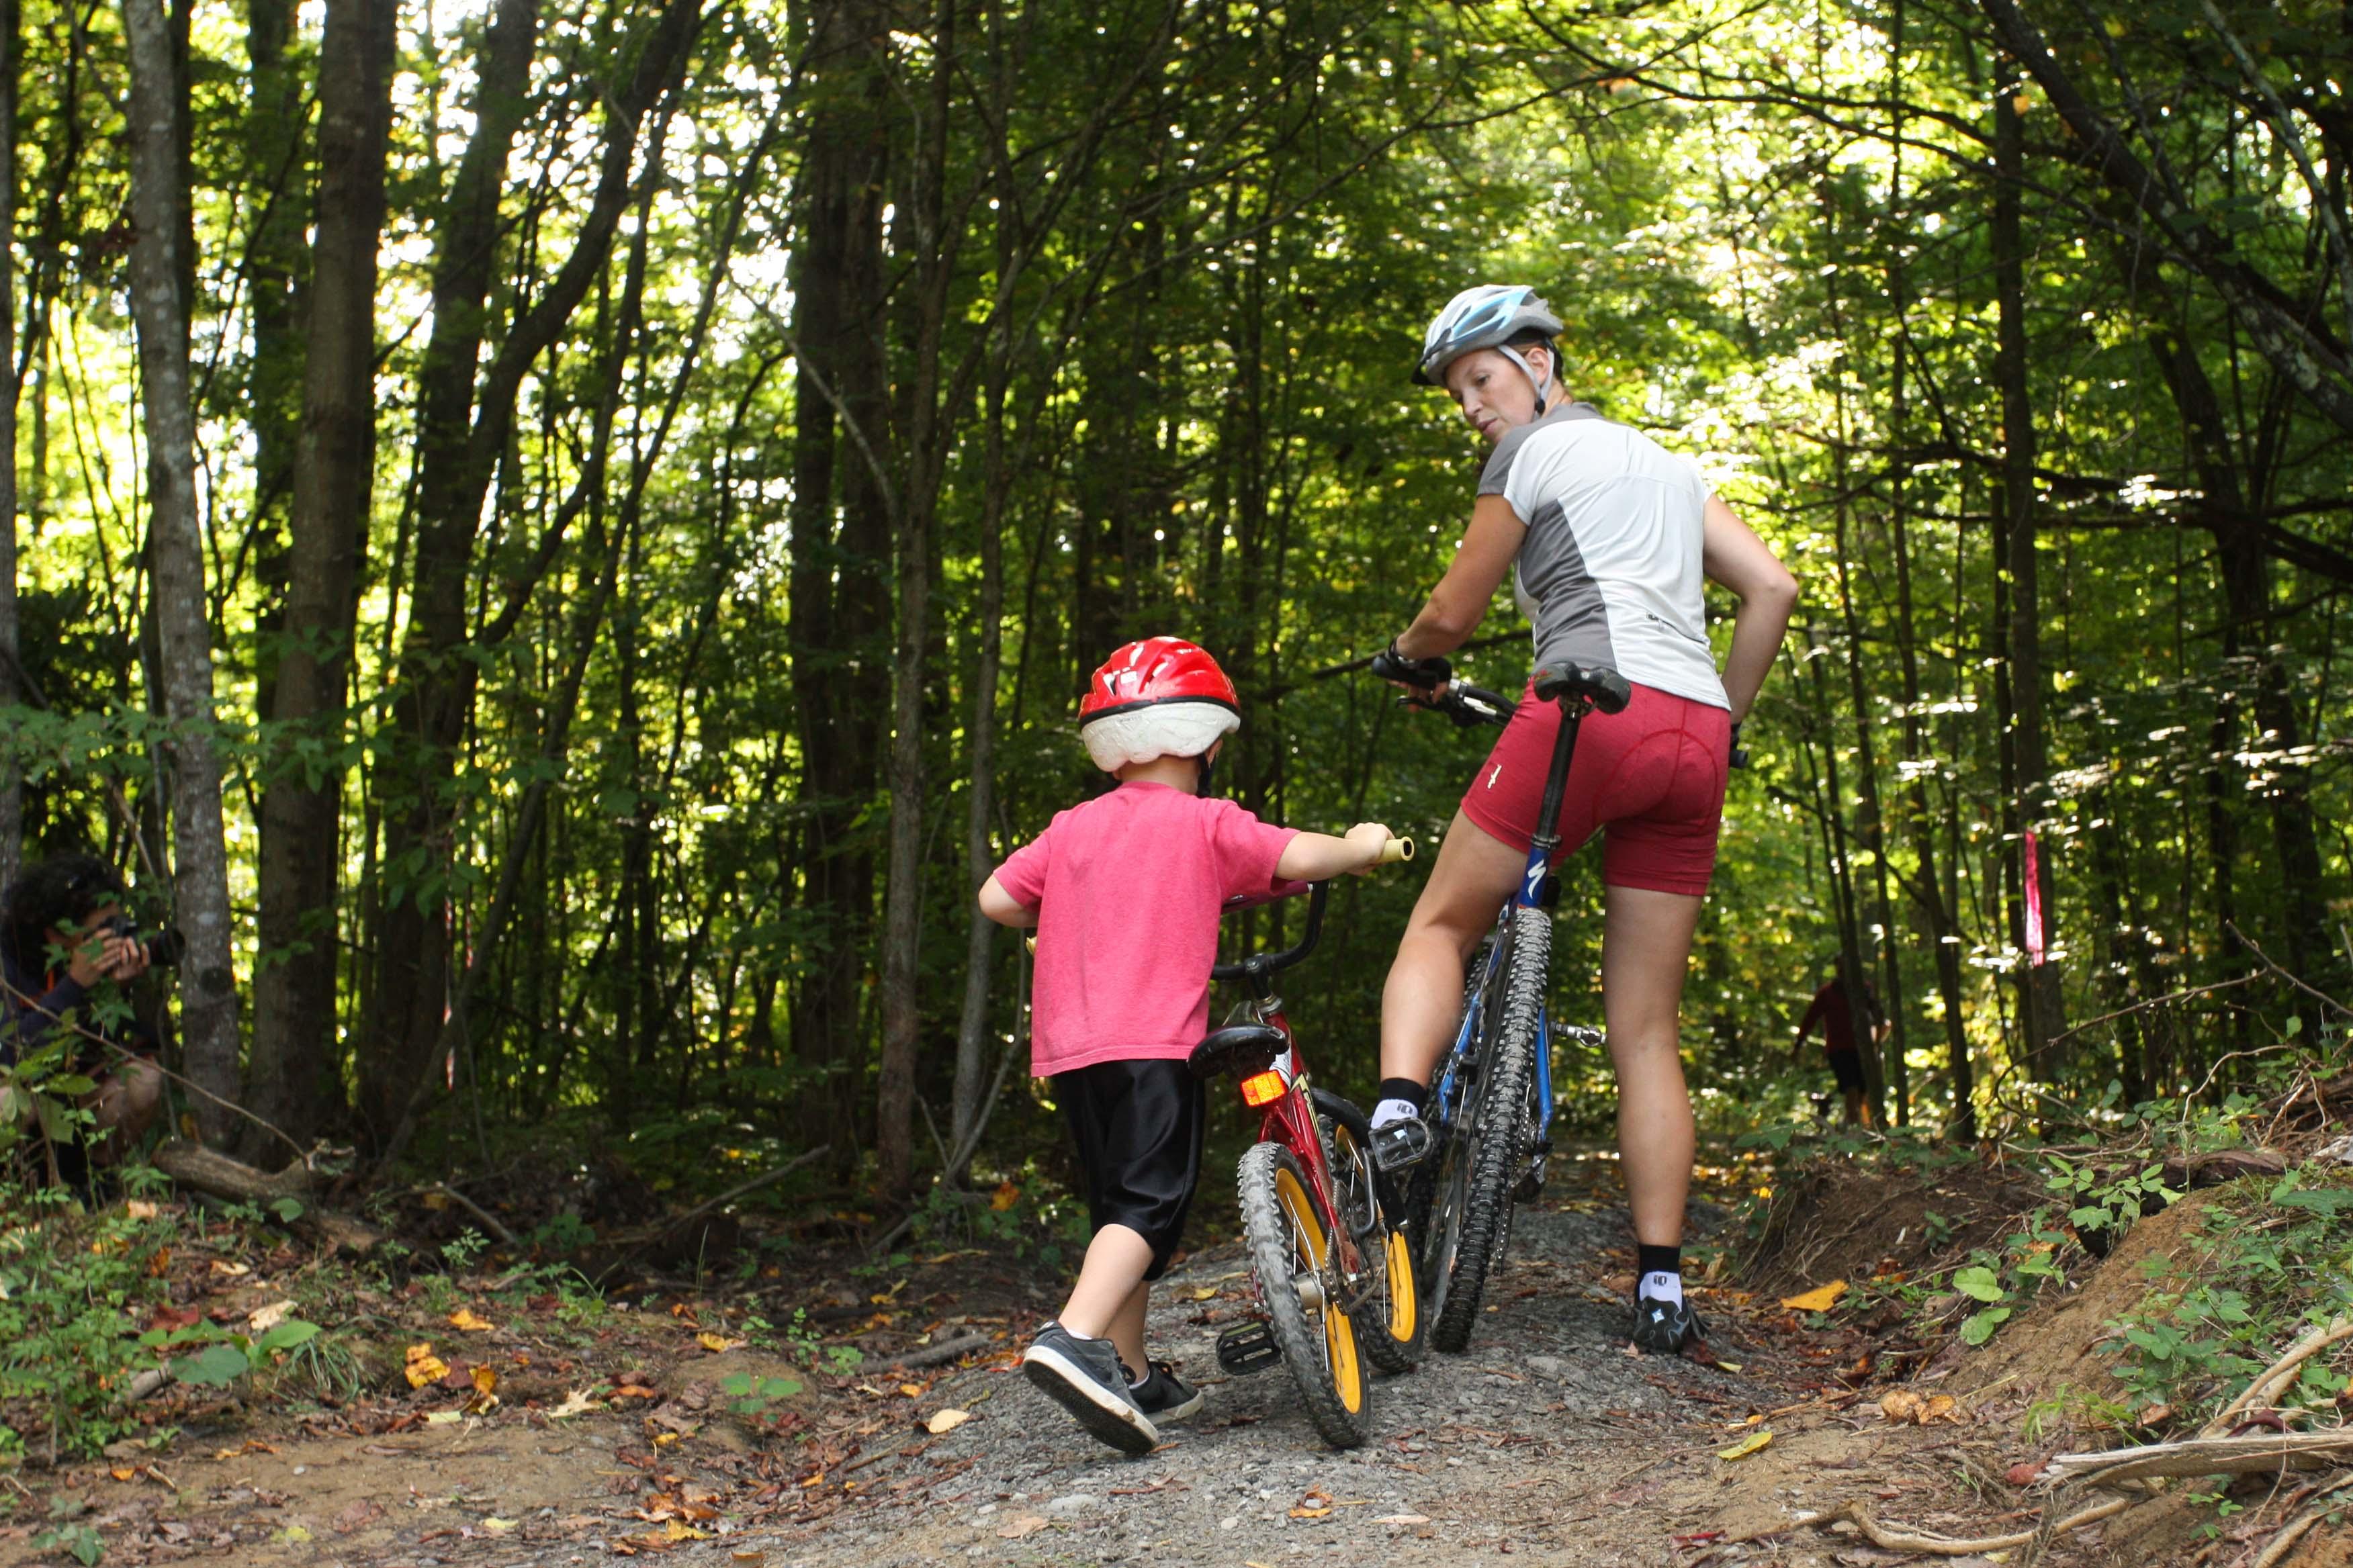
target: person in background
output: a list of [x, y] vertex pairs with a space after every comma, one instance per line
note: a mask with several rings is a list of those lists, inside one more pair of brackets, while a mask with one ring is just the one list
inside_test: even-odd
[[1843, 1099], [1845, 1122], [1868, 1128], [1874, 1124], [1867, 1096], [1867, 1081], [1860, 1052], [1864, 1040], [1875, 1049], [1887, 1033], [1889, 1025], [1881, 1018], [1868, 983], [1851, 990], [1847, 978], [1845, 959], [1837, 959], [1831, 976], [1819, 988], [1798, 1026], [1792, 1050], [1793, 1066], [1799, 1061], [1807, 1037], [1819, 1023], [1821, 1028], [1828, 1062]]
[[110, 865], [93, 856], [76, 854], [53, 858], [26, 868], [0, 898], [0, 1066], [12, 1068], [69, 1031], [74, 1039], [53, 1070], [90, 1078], [96, 1086], [78, 1099], [93, 1118], [90, 1145], [58, 1148], [58, 1172], [79, 1185], [90, 1165], [112, 1163], [153, 1125], [162, 1103], [163, 1075], [155, 1061], [160, 1044], [153, 1031], [132, 1022], [103, 1019], [99, 1005], [108, 986], [127, 986], [152, 967], [151, 942], [133, 933], [126, 914], [127, 889]]
[[1065, 1306], [1035, 1337], [1023, 1356], [1025, 1375], [1100, 1440], [1131, 1454], [1148, 1453], [1159, 1441], [1156, 1423], [1194, 1414], [1203, 1398], [1166, 1363], [1147, 1361], [1144, 1337], [1150, 1284], [1170, 1266], [1199, 1178], [1206, 1106], [1187, 1058], [1206, 1032], [1220, 912], [1227, 899], [1266, 893], [1279, 880], [1318, 880], [1374, 867], [1391, 835], [1379, 824], [1357, 824], [1344, 838], [1272, 826], [1234, 803], [1207, 795], [1211, 766], [1226, 735], [1240, 725], [1238, 693], [1209, 654], [1192, 643], [1163, 636], [1128, 644], [1094, 673], [1081, 710], [1081, 732], [1094, 764], [1120, 779], [1117, 789], [1064, 811], [988, 877], [977, 894], [981, 912], [1002, 925], [1039, 928], [1032, 1012], [1033, 1074], [1050, 1078], [1076, 1143], [1093, 1235]]

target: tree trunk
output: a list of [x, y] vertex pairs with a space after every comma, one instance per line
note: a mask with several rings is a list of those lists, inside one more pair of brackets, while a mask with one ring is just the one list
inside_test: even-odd
[[[17, 351], [15, 329], [17, 159], [16, 135], [20, 82], [20, 19], [17, 0], [0, 0], [0, 710], [26, 700], [18, 679], [19, 640], [16, 426], [20, 381], [16, 372]], [[14, 884], [21, 866], [23, 788], [20, 772], [6, 742], [13, 726], [0, 722], [0, 892]]]
[[[1990, 237], [1996, 283], [1998, 328], [1996, 363], [2003, 435], [2001, 509], [2004, 523], [2009, 597], [2006, 657], [2014, 731], [2015, 796], [2021, 830], [2037, 832], [2052, 814], [2043, 719], [2040, 605], [2036, 547], [2035, 437], [2028, 380], [2022, 238], [2023, 137], [2017, 100], [2021, 88], [2014, 64], [2005, 59], [1994, 93], [1996, 175]], [[2039, 1078], [2052, 1079], [2065, 1065], [2053, 1041], [2064, 1029], [2060, 972], [2054, 960], [2037, 963], [2021, 956], [2019, 975], [2021, 1014], [2029, 1064]], [[2041, 910], [2042, 943], [2047, 951], [2058, 942], [2052, 839], [2042, 833], [2033, 897]]]
[[282, 527], [298, 443], [304, 376], [304, 342], [297, 313], [297, 275], [301, 266], [304, 117], [301, 75], [286, 58], [296, 9], [291, 0], [247, 0], [249, 87], [244, 141], [247, 165], [244, 199], [252, 216], [243, 271], [253, 339], [243, 398], [254, 440], [252, 514], [249, 520], [261, 600], [256, 616], [255, 660], [258, 717], [272, 715], [274, 679], [283, 636], [290, 549]]
[[890, 614], [883, 576], [892, 541], [886, 501], [863, 447], [886, 438], [887, 394], [881, 333], [885, 282], [881, 217], [888, 150], [885, 89], [877, 49], [886, 24], [871, 0], [830, 0], [813, 14], [805, 72], [823, 87], [813, 96], [797, 188], [802, 203], [794, 269], [796, 367], [790, 636], [803, 763], [802, 900], [812, 924], [790, 1016], [796, 1059], [813, 1082], [802, 1100], [805, 1141], [828, 1143], [844, 1165], [855, 1157], [862, 1099], [860, 984], [873, 920], [873, 857], [859, 828], [877, 785], [879, 716], [890, 709], [891, 666], [882, 654]]
[[[250, 1106], [303, 1144], [340, 1109], [341, 1084], [329, 1069], [335, 1037], [341, 806], [345, 710], [360, 569], [365, 554], [373, 482], [375, 310], [396, 13], [396, 0], [328, 0], [320, 60], [320, 162], [300, 428], [292, 473], [285, 629], [269, 715], [281, 732], [260, 805], [259, 949], [276, 959], [255, 976], [255, 1029], [248, 1082]], [[318, 742], [301, 761], [290, 753], [300, 741]]]
[[[967, 880], [976, 890], [995, 866], [991, 830], [996, 808], [995, 767], [996, 711], [1003, 647], [1001, 619], [1004, 600], [1003, 524], [1009, 475], [1006, 468], [1003, 425], [1007, 386], [1001, 358], [987, 391], [980, 541], [981, 578], [976, 617], [978, 646], [971, 695], [969, 781], [966, 845]], [[958, 1033], [949, 1142], [952, 1150], [964, 1150], [978, 1120], [987, 1086], [989, 1000], [995, 923], [972, 905], [968, 910], [965, 981]], [[962, 1172], [943, 1173], [945, 1180], [959, 1181]]]
[[213, 674], [195, 471], [195, 427], [188, 353], [189, 305], [181, 246], [181, 117], [171, 24], [159, 0], [125, 0], [125, 27], [132, 69], [127, 114], [132, 168], [131, 294], [137, 331], [152, 509], [149, 550], [160, 651], [161, 694], [168, 721], [176, 915], [187, 944], [179, 974], [186, 1075], [201, 1092], [195, 1113], [208, 1142], [228, 1131], [238, 1077], [238, 1037], [220, 766], [213, 733]]
[[[392, 701], [399, 754], [385, 768], [388, 803], [385, 860], [406, 879], [384, 904], [376, 942], [375, 1009], [362, 1072], [362, 1112], [379, 1144], [392, 1128], [413, 1121], [410, 1090], [443, 1041], [454, 995], [444, 885], [459, 825], [451, 789], [458, 749], [471, 714], [479, 661], [460, 656], [470, 639], [468, 591], [485, 495], [508, 441], [519, 394], [529, 368], [557, 338], [604, 268], [632, 189], [641, 122], [674, 80], [702, 25], [700, 0], [670, 0], [650, 24], [625, 79], [603, 94], [597, 183], [571, 251], [554, 277], [508, 327], [477, 386], [477, 363], [487, 334], [486, 300], [499, 250], [500, 203], [510, 150], [530, 104], [527, 89], [539, 16], [537, 0], [500, 0], [486, 43], [476, 100], [475, 132], [453, 184], [437, 238], [433, 331], [418, 377], [417, 538], [409, 622]], [[502, 621], [518, 613], [538, 580], [534, 575], [512, 593]]]

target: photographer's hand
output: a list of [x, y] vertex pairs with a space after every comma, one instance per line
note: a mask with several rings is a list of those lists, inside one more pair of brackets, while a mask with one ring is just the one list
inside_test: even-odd
[[107, 976], [120, 984], [127, 984], [146, 972], [152, 966], [146, 941], [136, 937], [109, 936], [107, 942], [109, 952], [101, 965]]

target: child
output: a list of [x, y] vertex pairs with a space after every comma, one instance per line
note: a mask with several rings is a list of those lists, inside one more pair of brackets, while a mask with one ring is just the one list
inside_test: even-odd
[[1046, 831], [1011, 856], [979, 889], [981, 911], [1003, 925], [1039, 927], [1032, 1016], [1033, 1074], [1052, 1079], [1084, 1171], [1093, 1237], [1060, 1317], [1042, 1329], [1024, 1354], [1025, 1374], [1100, 1439], [1132, 1455], [1149, 1452], [1160, 1440], [1155, 1422], [1193, 1415], [1203, 1401], [1166, 1363], [1147, 1362], [1144, 1340], [1149, 1282], [1164, 1274], [1176, 1247], [1199, 1174], [1206, 1100], [1186, 1060], [1206, 1030], [1221, 904], [1283, 879], [1317, 880], [1374, 866], [1390, 835], [1380, 824], [1359, 824], [1344, 838], [1271, 826], [1229, 801], [1203, 797], [1223, 736], [1240, 726], [1236, 689], [1206, 651], [1176, 637], [1152, 637], [1123, 647], [1094, 674], [1081, 710], [1081, 731], [1095, 764], [1120, 778], [1120, 788], [1057, 815]]

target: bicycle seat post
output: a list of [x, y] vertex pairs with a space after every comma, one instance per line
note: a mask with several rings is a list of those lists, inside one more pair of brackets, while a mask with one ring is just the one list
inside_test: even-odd
[[1547, 773], [1536, 827], [1532, 838], [1532, 854], [1541, 851], [1546, 868], [1529, 902], [1547, 910], [1557, 905], [1558, 881], [1552, 866], [1553, 856], [1559, 847], [1558, 819], [1572, 763], [1579, 724], [1593, 706], [1591, 699], [1582, 694], [1564, 692], [1557, 698], [1563, 715]]

